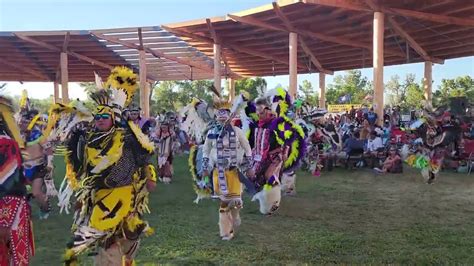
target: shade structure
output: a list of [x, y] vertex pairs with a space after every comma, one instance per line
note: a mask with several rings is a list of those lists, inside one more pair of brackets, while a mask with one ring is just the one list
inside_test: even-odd
[[[105, 78], [113, 67], [121, 65], [129, 67], [138, 73], [139, 63], [139, 50], [144, 50], [146, 54], [147, 76], [148, 81], [175, 80], [190, 80], [209, 79], [213, 77], [213, 60], [195, 48], [190, 46], [181, 39], [157, 26], [151, 27], [123, 28], [116, 29], [73, 31], [45, 31], [23, 32], [0, 32], [0, 81], [23, 81], [27, 82], [50, 81], [57, 81], [60, 76], [60, 54], [63, 52], [67, 54], [68, 82], [95, 81], [94, 71]], [[236, 76], [223, 66], [222, 71], [222, 76]]]
[[288, 32], [298, 33], [298, 73], [309, 73], [316, 72], [331, 73], [335, 71], [372, 67], [372, 37], [374, 12], [378, 11], [386, 14], [384, 41], [384, 65], [393, 65], [429, 61], [440, 64], [447, 59], [474, 55], [474, 2], [459, 0], [427, 0], [423, 1], [413, 0], [396, 1], [384, 0], [379, 1], [371, 0], [362, 1], [354, 0], [306, 0], [302, 1], [282, 1], [225, 16], [165, 25], [161, 27], [178, 36], [207, 56], [211, 56], [215, 37], [219, 39], [223, 54], [226, 58], [226, 64], [234, 73], [244, 76], [267, 76], [289, 74]]
[[86, 61], [74, 56], [68, 56], [68, 70], [69, 81], [94, 81], [94, 72], [106, 77], [110, 71], [104, 65], [112, 66], [119, 65], [131, 66], [124, 59], [109, 49], [86, 31], [73, 31], [69, 32], [61, 31], [56, 31], [52, 32], [0, 32], [0, 80], [5, 81], [55, 81], [60, 70], [60, 55], [65, 45], [67, 50], [71, 52], [92, 60]]

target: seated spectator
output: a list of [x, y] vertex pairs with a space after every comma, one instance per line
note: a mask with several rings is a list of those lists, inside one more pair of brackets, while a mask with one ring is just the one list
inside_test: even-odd
[[384, 148], [381, 137], [378, 136], [376, 132], [371, 132], [370, 137], [367, 142], [367, 143], [364, 155], [365, 158], [368, 159], [371, 167], [372, 168], [377, 164], [375, 163], [379, 164], [378, 161], [384, 157], [384, 151], [383, 153]]
[[372, 108], [370, 108], [369, 112], [365, 114], [365, 118], [369, 123], [370, 125], [374, 125], [376, 123], [378, 116], [374, 111], [374, 109]]
[[360, 140], [360, 136], [359, 132], [354, 132], [344, 143], [344, 150], [348, 156], [349, 155], [355, 153], [359, 153], [357, 152], [363, 153], [365, 142], [364, 140]]
[[376, 168], [373, 169], [376, 171], [382, 173], [402, 173], [403, 171], [403, 166], [401, 158], [398, 154], [397, 150], [395, 147], [391, 147], [390, 149], [387, 157], [383, 164], [383, 168], [382, 169]]
[[371, 132], [370, 134], [370, 138], [368, 139], [367, 144], [366, 152], [367, 154], [376, 155], [380, 148], [383, 148], [382, 139], [378, 136], [377, 136], [376, 132]]
[[360, 139], [363, 140], [367, 140], [371, 131], [371, 127], [368, 121], [366, 120], [364, 120], [362, 125], [362, 129], [360, 131]]

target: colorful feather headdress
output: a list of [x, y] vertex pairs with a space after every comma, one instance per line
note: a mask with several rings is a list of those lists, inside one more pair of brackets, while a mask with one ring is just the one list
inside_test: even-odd
[[292, 105], [292, 99], [289, 93], [284, 89], [280, 87], [269, 91], [265, 94], [265, 97], [269, 98], [270, 102], [272, 106], [272, 111], [276, 112], [279, 115], [277, 116], [286, 115], [289, 109]]
[[219, 99], [220, 100], [214, 100], [214, 101], [213, 105], [216, 110], [221, 109], [226, 109], [230, 111], [232, 104], [229, 102], [228, 101]]
[[4, 131], [19, 144], [20, 148], [24, 148], [24, 143], [21, 137], [20, 132], [18, 125], [15, 121], [14, 116], [14, 111], [12, 101], [6, 97], [0, 96], [0, 131]]
[[137, 76], [132, 70], [126, 67], [120, 66], [113, 69], [105, 84], [103, 84], [100, 78], [96, 74], [96, 83], [98, 90], [95, 92], [91, 93], [90, 97], [98, 106], [95, 113], [97, 114], [106, 113], [112, 114], [115, 121], [119, 122], [123, 110], [130, 104], [137, 89], [138, 89]]
[[[110, 74], [105, 83], [103, 83], [100, 77], [95, 73], [96, 86], [98, 90], [92, 94], [98, 94], [90, 97], [99, 105], [116, 106], [123, 109], [129, 105], [132, 101], [134, 95], [137, 89], [138, 89], [137, 76], [132, 70], [126, 67], [122, 66], [118, 66], [113, 69]], [[107, 94], [102, 93], [103, 90], [107, 91]]]
[[30, 102], [29, 97], [28, 99], [28, 94], [27, 90], [24, 89], [22, 92], [21, 99], [20, 97], [19, 103], [20, 111], [23, 112], [27, 112], [31, 109]]

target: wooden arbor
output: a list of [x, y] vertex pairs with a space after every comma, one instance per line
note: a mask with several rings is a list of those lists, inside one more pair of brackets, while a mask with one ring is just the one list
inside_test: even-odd
[[290, 92], [296, 93], [296, 73], [320, 72], [320, 106], [324, 106], [324, 74], [331, 74], [336, 71], [370, 67], [374, 66], [374, 101], [379, 117], [383, 117], [383, 66], [419, 62], [425, 62], [425, 93], [427, 102], [431, 102], [431, 67], [433, 63], [442, 63], [446, 59], [474, 55], [474, 5], [473, 1], [451, 0], [442, 1], [434, 0], [419, 1], [415, 0], [401, 1], [377, 0], [302, 0], [300, 1], [280, 1], [260, 7], [220, 17], [166, 25], [162, 27], [181, 37], [190, 44], [208, 56], [214, 56], [215, 35], [219, 38], [220, 49], [225, 58], [226, 65], [235, 73], [244, 76], [266, 76], [290, 74]]
[[[145, 116], [149, 116], [149, 82], [165, 80], [189, 80], [208, 79], [214, 77], [214, 65], [211, 59], [187, 44], [179, 38], [157, 27], [146, 27], [142, 28], [128, 28], [86, 31], [15, 32], [0, 32], [0, 81], [45, 81], [54, 83], [54, 96], [55, 102], [60, 102], [59, 95], [61, 83], [62, 102], [66, 104], [69, 100], [68, 91], [68, 82], [96, 81], [94, 72], [105, 78], [113, 67], [121, 65], [127, 66], [139, 72], [141, 93], [140, 103]], [[218, 72], [220, 76], [228, 73]]]

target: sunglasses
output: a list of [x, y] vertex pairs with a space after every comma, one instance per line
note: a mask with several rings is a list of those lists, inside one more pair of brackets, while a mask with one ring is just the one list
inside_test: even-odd
[[111, 115], [109, 114], [98, 114], [94, 116], [94, 119], [97, 121], [101, 119], [107, 120], [107, 119], [111, 118]]

